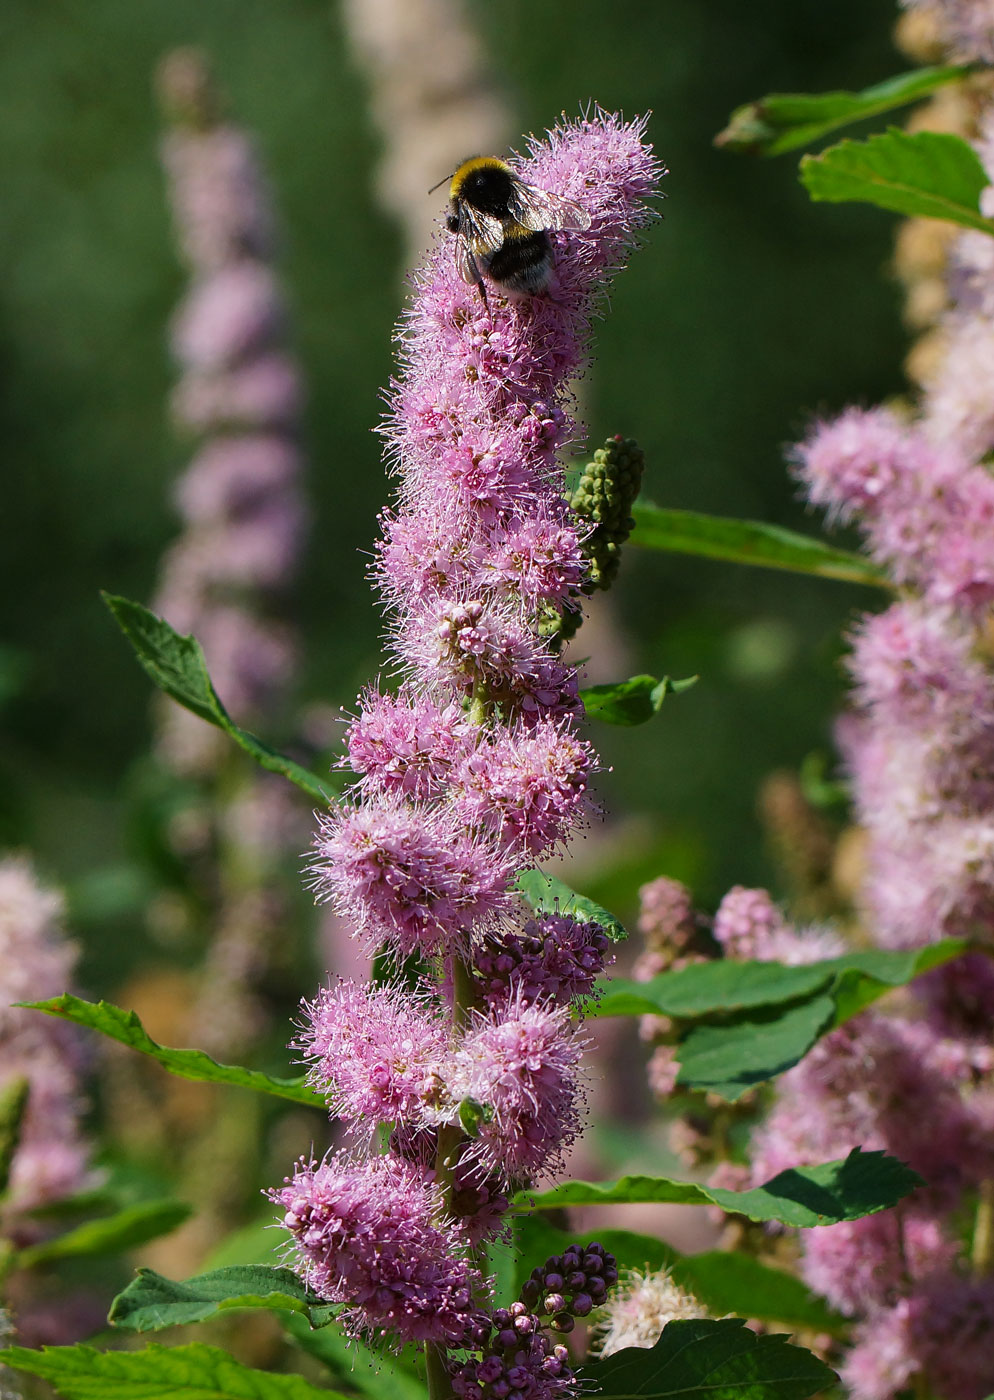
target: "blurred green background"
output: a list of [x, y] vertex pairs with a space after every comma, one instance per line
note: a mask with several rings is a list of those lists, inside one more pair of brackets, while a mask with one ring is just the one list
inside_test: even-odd
[[[164, 325], [182, 290], [157, 156], [159, 126], [150, 77], [163, 50], [195, 42], [209, 49], [235, 119], [255, 133], [278, 197], [287, 242], [282, 266], [308, 386], [309, 489], [316, 521], [295, 604], [306, 643], [302, 698], [347, 705], [379, 665], [378, 621], [363, 569], [387, 488], [374, 435], [399, 306], [400, 235], [374, 203], [370, 181], [378, 150], [364, 91], [330, 0], [50, 0], [6, 0], [0, 10], [0, 425], [3, 442], [0, 842], [33, 848], [46, 874], [70, 887], [78, 923], [94, 935], [89, 985], [102, 993], [111, 975], [98, 950], [108, 908], [87, 897], [101, 871], [121, 870], [135, 848], [122, 789], [150, 739], [150, 688], [98, 600], [98, 588], [148, 600], [161, 552], [175, 531], [168, 490], [186, 455], [167, 423], [165, 401], [173, 379]], [[650, 135], [671, 170], [663, 219], [615, 288], [585, 395], [594, 444], [614, 431], [638, 437], [648, 454], [646, 495], [657, 502], [809, 528], [783, 464], [782, 446], [802, 433], [811, 414], [898, 390], [903, 343], [897, 290], [885, 276], [893, 225], [875, 210], [809, 205], [791, 157], [764, 163], [715, 151], [711, 142], [734, 106], [769, 91], [859, 87], [905, 67], [891, 45], [892, 0], [753, 0], [507, 0], [474, 8], [521, 131], [539, 130], [591, 98], [630, 114], [652, 109]], [[592, 840], [590, 885], [616, 896], [662, 871], [688, 879], [706, 905], [731, 884], [771, 880], [755, 812], [756, 784], [773, 767], [796, 767], [811, 750], [830, 751], [830, 718], [840, 696], [839, 628], [868, 597], [845, 585], [630, 550], [617, 599], [634, 671], [702, 676], [647, 729], [597, 731], [607, 765], [600, 789], [615, 826], [608, 854]], [[139, 957], [141, 912], [116, 910], [118, 933], [102, 956]]]

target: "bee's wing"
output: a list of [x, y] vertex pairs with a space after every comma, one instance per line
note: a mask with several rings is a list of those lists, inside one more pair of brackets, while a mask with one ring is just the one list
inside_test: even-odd
[[456, 237], [455, 250], [455, 261], [458, 274], [465, 283], [480, 284], [482, 276], [469, 241], [463, 233], [459, 232]]
[[498, 218], [473, 207], [463, 201], [459, 208], [459, 233], [469, 243], [476, 254], [483, 256], [497, 252], [504, 243], [504, 223]]
[[508, 207], [511, 217], [524, 228], [534, 231], [569, 229], [583, 230], [590, 226], [590, 215], [578, 203], [514, 179], [512, 193], [508, 201]]

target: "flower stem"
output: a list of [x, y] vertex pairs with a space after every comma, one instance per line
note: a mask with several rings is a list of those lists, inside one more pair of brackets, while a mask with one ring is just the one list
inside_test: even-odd
[[453, 1393], [444, 1349], [428, 1342], [425, 1347], [426, 1367], [429, 1400], [452, 1400]]
[[980, 1183], [971, 1252], [971, 1262], [974, 1276], [978, 1278], [984, 1277], [994, 1271], [994, 1179], [988, 1178]]

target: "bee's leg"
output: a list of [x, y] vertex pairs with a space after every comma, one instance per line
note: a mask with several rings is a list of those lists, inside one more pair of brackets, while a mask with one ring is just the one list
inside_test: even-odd
[[475, 284], [480, 294], [484, 307], [489, 317], [490, 314], [490, 309], [483, 279], [480, 277]]

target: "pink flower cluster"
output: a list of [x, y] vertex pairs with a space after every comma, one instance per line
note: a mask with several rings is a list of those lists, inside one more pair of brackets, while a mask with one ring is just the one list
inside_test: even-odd
[[[302, 462], [298, 440], [302, 389], [297, 365], [286, 347], [286, 306], [273, 268], [275, 237], [271, 200], [251, 143], [242, 131], [217, 119], [206, 63], [195, 51], [181, 50], [167, 57], [160, 74], [163, 102], [175, 121], [162, 146], [178, 238], [193, 280], [173, 323], [173, 350], [182, 373], [172, 403], [179, 429], [197, 440], [196, 454], [176, 487], [175, 502], [184, 530], [166, 555], [155, 606], [179, 632], [193, 632], [203, 645], [213, 680], [223, 700], [240, 717], [258, 716], [278, 704], [294, 657], [290, 634], [268, 612], [292, 578], [306, 520], [299, 482]], [[217, 734], [174, 706], [165, 722], [160, 746], [172, 765], [185, 773], [210, 772], [216, 760]]]
[[63, 904], [58, 893], [41, 888], [28, 862], [11, 856], [0, 861], [0, 968], [3, 974], [0, 995], [0, 1090], [22, 1079], [28, 1083], [28, 1096], [1, 1216], [4, 1234], [19, 1236], [25, 1228], [24, 1213], [79, 1192], [90, 1176], [89, 1148], [80, 1131], [85, 1104], [79, 1088], [84, 1059], [78, 1031], [70, 1024], [13, 1006], [12, 1002], [38, 1000], [62, 994], [71, 984], [77, 953], [61, 927]]
[[[987, 1195], [994, 1176], [994, 963], [994, 673], [989, 642], [994, 589], [994, 480], [985, 461], [994, 443], [990, 388], [994, 354], [994, 254], [989, 237], [969, 232], [957, 242], [950, 277], [951, 309], [942, 328], [946, 347], [914, 417], [885, 410], [851, 410], [817, 427], [796, 452], [796, 468], [811, 501], [863, 530], [869, 553], [900, 589], [899, 599], [855, 627], [849, 659], [853, 705], [837, 731], [866, 845], [861, 914], [871, 940], [886, 947], [915, 947], [954, 935], [986, 949], [947, 963], [920, 980], [899, 1015], [869, 1011], [827, 1037], [778, 1083], [778, 1099], [755, 1141], [753, 1180], [761, 1181], [787, 1164], [836, 1157], [856, 1145], [885, 1148], [917, 1169], [927, 1184], [894, 1211], [804, 1234], [802, 1271], [810, 1284], [858, 1322], [843, 1372], [855, 1400], [888, 1400], [914, 1382], [953, 1400], [982, 1400], [994, 1375], [994, 1294], [989, 1257], [968, 1277], [961, 1241], [964, 1222], [973, 1219], [982, 1246]], [[961, 55], [994, 60], [990, 6], [941, 2], [934, 10]], [[720, 914], [714, 929], [728, 951], [741, 954], [762, 923], [761, 943], [769, 946], [770, 924], [753, 914], [754, 933], [744, 932]], [[994, 173], [994, 112], [987, 112], [978, 149], [988, 171]]]
[[[581, 1126], [580, 1056], [585, 1043], [573, 1024], [577, 1001], [590, 995], [609, 952], [604, 929], [559, 910], [533, 915], [513, 888], [516, 872], [557, 851], [594, 810], [589, 789], [598, 758], [582, 733], [576, 674], [549, 642], [549, 620], [576, 604], [586, 565], [555, 455], [571, 437], [569, 386], [586, 361], [591, 318], [608, 276], [624, 264], [661, 172], [643, 138], [643, 126], [599, 112], [558, 127], [517, 163], [522, 179], [579, 202], [591, 220], [585, 231], [552, 234], [556, 266], [548, 294], [509, 301], [492, 287], [487, 301], [458, 277], [450, 237], [443, 236], [414, 280], [414, 298], [400, 333], [402, 370], [392, 387], [384, 432], [398, 484], [373, 571], [386, 608], [399, 685], [366, 690], [347, 733], [347, 761], [357, 779], [343, 802], [321, 819], [312, 864], [313, 885], [370, 949], [417, 965], [416, 983], [336, 984], [307, 1005], [299, 1045], [353, 1146], [320, 1165], [304, 1164], [274, 1197], [283, 1208], [301, 1273], [321, 1296], [346, 1303], [353, 1328], [483, 1353], [451, 1372], [460, 1394], [546, 1396], [572, 1393], [572, 1377], [536, 1320], [528, 1337], [489, 1351], [488, 1286], [467, 1260], [470, 1246], [500, 1234], [510, 1193], [554, 1169]], [[387, 1154], [367, 1156], [378, 1128]]]
[[923, 9], [937, 21], [940, 31], [954, 58], [966, 62], [994, 63], [994, 15], [987, 0], [901, 0], [904, 6], [911, 9]]

